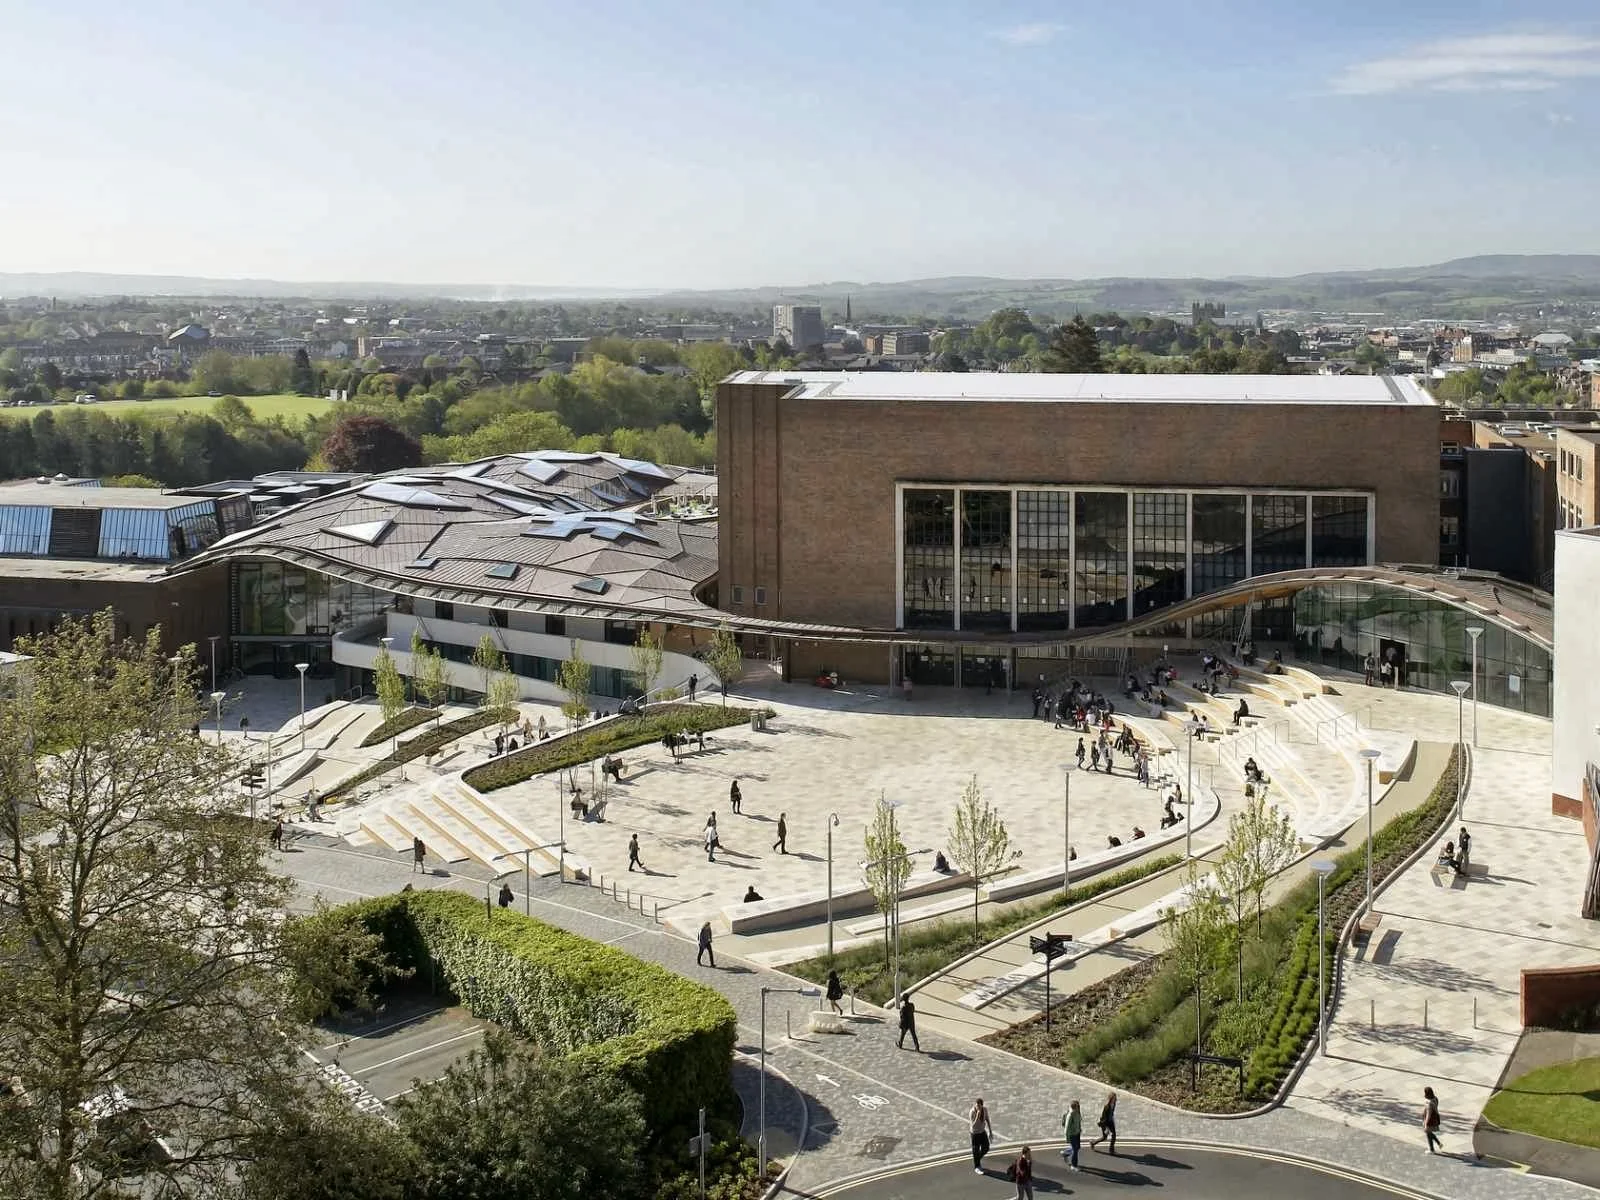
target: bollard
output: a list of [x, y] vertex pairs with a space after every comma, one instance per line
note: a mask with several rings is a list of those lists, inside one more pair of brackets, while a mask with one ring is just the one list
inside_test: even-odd
[[1426, 997], [1424, 998], [1423, 1021], [1423, 1027], [1426, 1031], [1429, 1027], [1428, 1001]]
[[659, 924], [659, 902], [656, 902], [653, 906], [653, 920]]
[[627, 906], [632, 910], [632, 897], [631, 888], [625, 890], [625, 898]]
[[1472, 1002], [1472, 1025], [1475, 1030], [1478, 1028], [1478, 1018], [1477, 1013], [1478, 1003], [1477, 996], [1474, 994]]
[[617, 898], [618, 893], [617, 888], [617, 884], [614, 879], [611, 886], [611, 898], [615, 901]]
[[856, 998], [853, 990], [849, 994], [850, 1002], [850, 1012], [852, 1016], [856, 1015], [856, 1006], [855, 1002]]
[[1369, 1029], [1375, 1029], [1375, 999], [1369, 998]]

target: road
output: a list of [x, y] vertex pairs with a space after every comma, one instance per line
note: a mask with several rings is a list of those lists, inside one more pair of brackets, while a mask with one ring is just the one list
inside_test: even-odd
[[[1070, 1173], [1055, 1147], [1040, 1147], [1035, 1162], [1035, 1191], [1041, 1194], [1104, 1197], [1126, 1194], [1129, 1187], [1164, 1188], [1186, 1200], [1248, 1200], [1294, 1196], [1295, 1200], [1363, 1200], [1384, 1197], [1420, 1197], [1423, 1193], [1341, 1172], [1258, 1155], [1131, 1142], [1123, 1142], [1116, 1157], [1087, 1150], [1080, 1158], [1081, 1172]], [[1013, 1187], [1002, 1177], [1014, 1154], [991, 1154], [985, 1176], [974, 1175], [968, 1156], [952, 1156], [932, 1164], [892, 1169], [858, 1183], [822, 1188], [808, 1195], [845, 1200], [987, 1200], [1011, 1194]]]

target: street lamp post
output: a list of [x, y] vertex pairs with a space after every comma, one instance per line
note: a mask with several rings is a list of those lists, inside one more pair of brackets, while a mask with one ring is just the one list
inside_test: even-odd
[[1479, 639], [1485, 630], [1482, 626], [1468, 626], [1465, 631], [1471, 639], [1472, 656], [1471, 693], [1473, 697], [1473, 744], [1476, 749], [1478, 745], [1478, 653]]
[[294, 665], [299, 674], [300, 696], [300, 749], [303, 754], [305, 748], [305, 681], [309, 663], [305, 662], [299, 662]]
[[833, 859], [832, 836], [834, 827], [839, 825], [840, 821], [837, 812], [829, 813], [826, 832], [827, 848], [827, 953], [831, 964], [834, 953], [833, 892], [832, 874], [833, 870]]
[[1455, 680], [1450, 683], [1458, 697], [1458, 749], [1456, 817], [1460, 817], [1464, 799], [1465, 757], [1464, 716], [1464, 697], [1470, 685], [1467, 681]]
[[565, 795], [563, 790], [561, 771], [559, 767], [555, 774], [558, 803], [558, 836], [559, 840], [558, 859], [558, 882], [564, 883], [565, 879], [564, 868], [564, 849], [565, 845], [564, 830]]
[[1187, 805], [1186, 814], [1186, 842], [1185, 857], [1192, 859], [1192, 839], [1194, 802], [1192, 776], [1193, 756], [1193, 748], [1199, 733], [1199, 722], [1192, 717], [1186, 725], [1186, 748], [1187, 754], [1185, 801]]
[[1330, 860], [1322, 859], [1312, 862], [1312, 868], [1318, 878], [1318, 1000], [1318, 1051], [1320, 1055], [1326, 1055], [1326, 1007], [1324, 897], [1326, 877], [1336, 869], [1336, 864]]
[[760, 989], [760, 1059], [758, 1108], [759, 1112], [758, 1153], [759, 1173], [764, 1175], [768, 1161], [766, 1135], [766, 1055], [765, 1012], [766, 1000], [769, 993], [784, 992], [813, 997], [820, 995], [820, 990], [814, 987], [775, 988], [764, 985]]
[[1062, 890], [1063, 901], [1065, 899], [1070, 885], [1071, 859], [1070, 832], [1070, 780], [1076, 767], [1075, 760], [1066, 760], [1061, 765], [1064, 775], [1064, 872]]
[[1360, 757], [1366, 760], [1367, 778], [1366, 898], [1365, 903], [1365, 911], [1370, 915], [1373, 902], [1373, 776], [1374, 762], [1380, 755], [1379, 751], [1370, 747], [1360, 750]]
[[217, 743], [220, 747], [222, 740], [222, 725], [221, 708], [222, 702], [225, 697], [225, 693], [214, 689], [209, 696], [215, 706], [216, 722], [216, 737]]
[[216, 660], [217, 646], [220, 635], [209, 635], [208, 639], [210, 644], [211, 687], [214, 692], [217, 687], [217, 667]]
[[[890, 878], [894, 884], [894, 893], [892, 906], [893, 940], [893, 992], [895, 1008], [900, 1006], [899, 946], [900, 942], [899, 915], [901, 886], [900, 865], [901, 859], [897, 858]], [[895, 812], [905, 802], [900, 799], [884, 801], [890, 812], [890, 845], [894, 846], [899, 844]]]

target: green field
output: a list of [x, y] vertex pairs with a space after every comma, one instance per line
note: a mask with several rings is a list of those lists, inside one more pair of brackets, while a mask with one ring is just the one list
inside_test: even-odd
[[[218, 402], [216, 397], [198, 396], [145, 400], [126, 400], [104, 401], [86, 405], [64, 404], [18, 408], [0, 408], [0, 419], [13, 418], [31, 419], [36, 414], [48, 411], [58, 413], [70, 411], [116, 415], [192, 412], [207, 413]], [[311, 397], [283, 393], [240, 397], [258, 419], [267, 420], [282, 417], [292, 425], [309, 416], [319, 416], [329, 411], [336, 405], [322, 397]]]
[[1600, 1147], [1600, 1058], [1589, 1058], [1533, 1071], [1512, 1081], [1492, 1097], [1484, 1109], [1483, 1116], [1500, 1127], [1585, 1146]]

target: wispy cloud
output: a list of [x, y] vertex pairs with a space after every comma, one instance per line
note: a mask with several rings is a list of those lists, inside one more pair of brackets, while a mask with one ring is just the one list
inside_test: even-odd
[[1545, 120], [1553, 126], [1571, 125], [1574, 121], [1573, 114], [1565, 112], [1550, 111], [1545, 113]]
[[1011, 45], [1020, 46], [1035, 46], [1045, 44], [1053, 40], [1065, 30], [1065, 26], [1056, 23], [1044, 22], [1018, 24], [1017, 25], [994, 31], [992, 36]]
[[1334, 90], [1343, 94], [1366, 95], [1413, 91], [1545, 91], [1575, 79], [1600, 77], [1600, 39], [1575, 35], [1525, 33], [1480, 35], [1421, 44], [1404, 53], [1352, 64], [1333, 80]]

